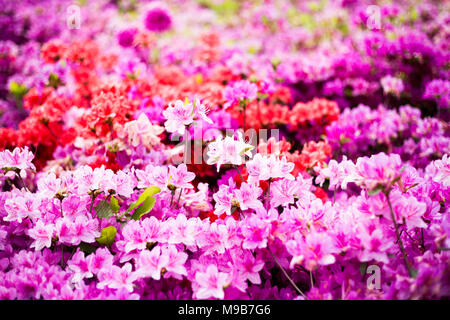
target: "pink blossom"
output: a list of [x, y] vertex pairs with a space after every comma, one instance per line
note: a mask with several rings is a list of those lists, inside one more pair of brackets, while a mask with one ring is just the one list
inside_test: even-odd
[[187, 171], [187, 167], [185, 164], [181, 164], [177, 166], [179, 167], [169, 166], [170, 184], [171, 184], [178, 188], [193, 188], [193, 186], [189, 183], [195, 178], [195, 174]]
[[57, 178], [55, 174], [56, 173], [51, 172], [50, 173], [39, 179], [37, 182], [38, 189], [40, 194], [44, 196], [51, 197], [55, 195], [55, 194], [59, 192], [62, 186], [62, 182], [61, 179]]
[[259, 273], [264, 267], [264, 261], [257, 257], [255, 258], [250, 251], [244, 251], [243, 255], [236, 259], [237, 268], [241, 274], [246, 280], [248, 279], [251, 283], [256, 284], [261, 284], [261, 279]]
[[402, 91], [404, 90], [404, 86], [403, 81], [399, 78], [393, 77], [389, 75], [384, 77], [380, 80], [382, 88], [385, 93], [391, 93], [397, 96], [399, 96]]
[[237, 81], [230, 85], [225, 88], [223, 92], [223, 96], [227, 102], [224, 107], [227, 108], [236, 104], [242, 101], [251, 101], [257, 98], [258, 87], [254, 84], [246, 80], [240, 80], [242, 81]]
[[160, 241], [163, 235], [161, 228], [161, 224], [160, 221], [153, 216], [151, 216], [151, 217], [140, 220], [141, 221], [141, 225], [145, 235], [146, 242], [149, 243], [154, 243]]
[[295, 166], [295, 164], [287, 161], [285, 156], [280, 159], [273, 154], [268, 157], [267, 156], [263, 156], [258, 152], [253, 159], [246, 162], [246, 167], [249, 174], [249, 183], [257, 183], [261, 180], [265, 180], [278, 178], [282, 178], [291, 180], [295, 178], [293, 176], [291, 173]]
[[87, 256], [86, 260], [88, 264], [89, 271], [93, 274], [97, 274], [98, 273], [102, 270], [112, 265], [113, 263], [114, 258], [108, 249], [104, 248], [98, 248], [94, 253]]
[[373, 259], [381, 262], [388, 263], [389, 261], [387, 255], [388, 251], [393, 245], [392, 239], [386, 236], [382, 230], [378, 228], [371, 227], [366, 225], [367, 226], [362, 226], [359, 230], [359, 237], [361, 240], [361, 245], [363, 249], [359, 257], [360, 261], [369, 261]]
[[91, 278], [93, 275], [88, 265], [89, 265], [87, 260], [84, 255], [85, 254], [81, 251], [77, 251], [68, 262], [67, 264], [69, 268], [73, 273], [72, 281], [75, 283], [79, 283], [81, 281], [85, 278]]
[[32, 219], [40, 218], [42, 213], [41, 214], [40, 206], [41, 202], [40, 198], [36, 197], [36, 194], [24, 193], [18, 193], [15, 198], [6, 199], [4, 207], [8, 215], [2, 218], [5, 221], [15, 221], [20, 223], [28, 217]]
[[145, 250], [147, 243], [147, 235], [145, 231], [141, 226], [140, 221], [131, 220], [123, 227], [122, 234], [124, 238], [123, 243], [125, 243], [125, 252], [128, 253], [134, 250]]
[[226, 185], [223, 184], [219, 186], [219, 191], [214, 194], [213, 193], [213, 198], [216, 202], [214, 210], [214, 214], [219, 215], [226, 213], [227, 215], [231, 215], [231, 209], [233, 204], [234, 194], [233, 190], [234, 184], [230, 178], [230, 182], [231, 184], [230, 186]]
[[55, 230], [55, 226], [51, 224], [49, 224], [45, 225], [42, 220], [39, 220], [33, 228], [28, 230], [28, 234], [31, 238], [35, 240], [31, 245], [30, 247], [33, 248], [34, 246], [35, 250], [41, 250], [45, 247], [49, 248], [51, 245], [53, 235]]
[[399, 155], [395, 154], [386, 155], [385, 153], [380, 153], [369, 157], [359, 157], [356, 163], [356, 169], [355, 182], [359, 185], [365, 186], [366, 188], [370, 190], [374, 188], [378, 185], [386, 186], [390, 184], [394, 179], [400, 175], [400, 170], [402, 166], [402, 163]]
[[128, 136], [128, 141], [131, 146], [136, 147], [141, 144], [149, 148], [160, 143], [160, 139], [159, 135], [164, 131], [164, 128], [157, 125], [153, 125], [149, 120], [145, 113], [141, 113], [137, 120], [131, 121], [126, 123], [124, 129]]
[[209, 143], [208, 147], [207, 156], [208, 156], [207, 163], [210, 165], [217, 164], [217, 171], [219, 172], [221, 164], [232, 164], [238, 166], [244, 163], [245, 156], [251, 157], [252, 155], [250, 151], [254, 148], [253, 146], [244, 142], [242, 133], [238, 130], [237, 141], [234, 137], [226, 136], [224, 140], [222, 136], [220, 136], [213, 142]]
[[122, 171], [118, 171], [114, 176], [113, 181], [115, 186], [114, 190], [120, 195], [127, 197], [129, 197], [133, 194], [135, 185], [132, 176]]
[[185, 102], [178, 100], [173, 103], [169, 104], [168, 108], [163, 111], [163, 115], [167, 120], [164, 124], [167, 131], [173, 133], [175, 132], [181, 135], [185, 134], [186, 127], [193, 123], [194, 120], [202, 119], [206, 121], [211, 122], [206, 115], [207, 109], [200, 101], [196, 96], [193, 103], [190, 103], [186, 98]]
[[168, 264], [169, 260], [169, 256], [161, 251], [161, 246], [157, 246], [150, 251], [146, 250], [140, 252], [137, 263], [137, 270], [136, 272], [139, 277], [151, 277], [156, 280], [159, 280], [161, 277], [161, 272], [164, 267]]
[[286, 206], [295, 202], [295, 197], [301, 194], [305, 191], [302, 184], [297, 181], [282, 179], [283, 180], [276, 181], [271, 184], [271, 190], [270, 188], [271, 195], [270, 202], [272, 206], [276, 207], [280, 205]]
[[321, 232], [312, 232], [308, 233], [304, 236], [297, 231], [294, 235], [294, 238], [286, 243], [286, 247], [293, 256], [291, 263], [291, 268], [297, 264], [303, 264], [307, 270], [314, 270], [320, 265], [328, 265], [333, 264], [336, 260], [333, 254], [337, 252], [336, 248], [335, 248], [331, 237], [327, 233]]
[[254, 209], [263, 208], [262, 202], [257, 199], [262, 195], [262, 190], [258, 187], [251, 184], [244, 183], [241, 184], [241, 188], [234, 191], [235, 197], [238, 203], [241, 210]]
[[241, 225], [242, 236], [244, 239], [243, 244], [243, 248], [247, 249], [264, 248], [267, 246], [267, 242], [270, 230], [269, 231], [269, 226], [266, 221], [261, 220], [261, 218], [254, 215], [245, 218], [245, 223]]
[[182, 251], [178, 251], [176, 246], [170, 245], [163, 249], [167, 257], [168, 261], [164, 267], [167, 272], [163, 274], [165, 278], [172, 277], [181, 280], [183, 276], [187, 276], [187, 271], [185, 265], [188, 258], [188, 254]]
[[[404, 221], [409, 229], [410, 228], [418, 227], [419, 228], [426, 228], [427, 224], [423, 220], [422, 218], [426, 211], [427, 207], [426, 203], [418, 201], [415, 197], [411, 196], [406, 196], [398, 194], [398, 196], [393, 195], [393, 209], [397, 216], [401, 217], [400, 222]], [[389, 219], [391, 218], [389, 215]]]
[[355, 170], [355, 166], [352, 161], [348, 160], [345, 155], [340, 163], [333, 159], [329, 161], [328, 165], [323, 168], [315, 167], [319, 174], [316, 178], [316, 182], [322, 186], [326, 178], [330, 179], [329, 180], [329, 189], [333, 190], [340, 186], [344, 191], [347, 187], [347, 184], [354, 181], [356, 177]]
[[0, 169], [11, 168], [15, 168], [21, 170], [20, 174], [23, 178], [26, 177], [25, 169], [37, 170], [32, 162], [34, 157], [33, 153], [26, 147], [23, 148], [15, 148], [12, 152], [8, 150], [3, 150], [5, 151], [0, 152]]
[[198, 299], [206, 299], [211, 298], [224, 299], [224, 287], [230, 282], [229, 278], [230, 278], [229, 274], [223, 272], [219, 272], [216, 265], [210, 264], [204, 272], [197, 272], [195, 275], [195, 280], [198, 286], [198, 288], [195, 294]]
[[136, 273], [132, 271], [132, 267], [130, 263], [127, 263], [121, 268], [113, 264], [109, 269], [101, 270], [98, 274], [98, 279], [97, 288], [102, 289], [105, 287], [108, 287], [114, 289], [121, 289], [123, 288], [130, 292], [134, 291], [133, 283], [138, 277]]
[[98, 221], [96, 220], [90, 219], [84, 216], [78, 216], [73, 219], [66, 217], [58, 219], [56, 223], [56, 234], [60, 242], [65, 244], [76, 245], [80, 244], [80, 242], [93, 243], [100, 236], [100, 232], [98, 230]]
[[196, 226], [199, 220], [192, 218], [188, 220], [184, 214], [179, 214], [175, 219], [171, 218], [171, 219], [167, 221], [168, 227], [168, 238], [167, 242], [171, 244], [177, 244], [182, 243], [188, 246], [194, 245], [196, 240], [196, 232], [197, 234]]

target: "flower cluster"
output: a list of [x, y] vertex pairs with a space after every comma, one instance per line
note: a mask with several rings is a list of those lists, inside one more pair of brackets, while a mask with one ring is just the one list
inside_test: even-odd
[[[3, 2], [0, 11], [0, 288], [0, 299], [298, 299], [449, 299], [450, 293], [450, 164], [448, 38], [448, 3], [428, 0], [421, 3], [373, 1], [380, 9], [381, 28], [373, 28], [366, 1], [234, 1], [81, 1], [82, 27], [70, 29], [62, 17], [72, 0]], [[371, 282], [374, 268], [382, 274], [381, 281]]]

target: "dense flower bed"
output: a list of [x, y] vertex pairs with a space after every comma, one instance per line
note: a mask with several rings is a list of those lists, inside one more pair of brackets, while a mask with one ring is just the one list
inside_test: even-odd
[[449, 6], [445, 1], [334, 1], [238, 1], [234, 0], [164, 1], [1, 1], [0, 11], [0, 299], [438, 299], [450, 297], [450, 142]]

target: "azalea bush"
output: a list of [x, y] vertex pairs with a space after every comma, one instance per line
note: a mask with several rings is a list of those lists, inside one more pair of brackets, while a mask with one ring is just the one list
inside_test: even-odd
[[448, 36], [449, 4], [443, 1], [238, 1], [234, 0], [170, 1], [121, 1], [23, 0], [0, 2], [0, 299], [276, 299], [297, 300], [320, 299], [448, 299], [450, 295], [450, 143], [449, 118], [450, 85]]

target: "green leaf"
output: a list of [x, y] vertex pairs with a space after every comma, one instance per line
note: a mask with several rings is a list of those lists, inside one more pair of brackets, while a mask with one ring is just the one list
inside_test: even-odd
[[137, 220], [138, 220], [144, 215], [152, 210], [155, 204], [156, 200], [156, 198], [152, 196], [148, 196], [145, 200], [142, 205], [135, 210], [132, 216], [132, 219]]
[[51, 73], [50, 74], [48, 80], [48, 85], [56, 89], [58, 88], [58, 86], [62, 85], [62, 81], [61, 80], [58, 76], [57, 74]]
[[360, 265], [360, 273], [363, 277], [366, 273], [366, 272], [368, 264], [367, 262], [362, 262]]
[[143, 191], [143, 193], [141, 194], [136, 202], [133, 202], [127, 210], [127, 212], [129, 212], [137, 207], [144, 202], [147, 198], [147, 197], [152, 196], [155, 194], [159, 193], [161, 190], [160, 188], [155, 186], [151, 186]]
[[381, 192], [383, 188], [380, 186], [377, 187], [373, 189], [368, 191], [368, 195], [373, 196]]
[[96, 250], [98, 248], [88, 243], [82, 242], [81, 242], [79, 246], [80, 250], [84, 252], [86, 255], [86, 256], [90, 254], [95, 252]]
[[117, 231], [117, 229], [113, 226], [109, 226], [104, 228], [101, 230], [101, 235], [100, 237], [96, 239], [99, 244], [107, 245], [111, 245], [114, 242]]
[[26, 94], [27, 90], [27, 89], [25, 86], [14, 81], [12, 81], [9, 88], [11, 93], [17, 98], [21, 98]]
[[119, 211], [120, 207], [118, 203], [118, 201], [113, 195], [110, 200], [110, 206], [113, 213], [117, 213]]
[[98, 217], [101, 218], [108, 218], [112, 216], [113, 215], [113, 211], [109, 202], [104, 200], [103, 200], [96, 206], [94, 208]]

